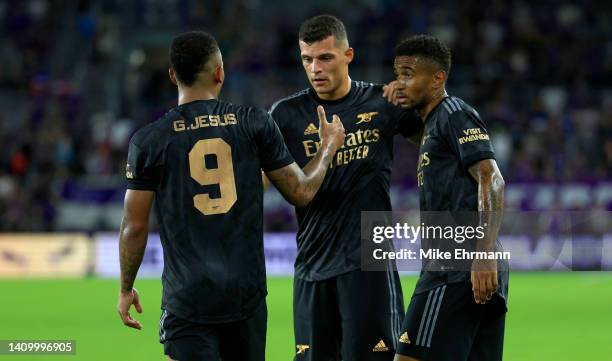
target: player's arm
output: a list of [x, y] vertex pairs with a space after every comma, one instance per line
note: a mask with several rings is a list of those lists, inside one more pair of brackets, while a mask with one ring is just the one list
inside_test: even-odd
[[268, 189], [270, 185], [270, 181], [263, 170], [262, 171], [262, 184], [264, 193], [267, 189]]
[[[505, 182], [494, 159], [483, 159], [470, 166], [467, 170], [478, 183], [478, 208], [481, 226], [484, 226], [484, 237], [478, 241], [477, 248], [478, 251], [494, 251], [497, 237], [500, 229], [504, 203], [504, 192]], [[478, 303], [484, 303], [489, 300], [498, 288], [497, 271], [497, 262], [494, 260], [474, 260], [472, 267], [471, 278], [475, 301]]]
[[[394, 80], [383, 86], [383, 97], [390, 103], [397, 107], [398, 105], [396, 94], [396, 88], [397, 80]], [[422, 139], [423, 133], [423, 128], [421, 130], [413, 134], [404, 136], [409, 142], [415, 145], [420, 145]], [[419, 122], [420, 122], [420, 119], [414, 119]]]
[[387, 101], [391, 103], [396, 106], [398, 106], [398, 103], [396, 95], [396, 88], [397, 80], [394, 80], [383, 86], [383, 97], [387, 99]]
[[312, 200], [322, 184], [328, 168], [338, 148], [342, 146], [345, 138], [345, 133], [343, 125], [338, 117], [334, 114], [332, 122], [327, 121], [323, 107], [319, 106], [317, 109], [319, 120], [319, 134], [321, 141], [321, 146], [314, 158], [305, 166], [303, 170], [294, 162], [282, 168], [265, 173], [269, 179], [289, 202], [299, 207], [304, 207]]
[[132, 318], [129, 312], [132, 303], [138, 313], [142, 313], [142, 307], [140, 303], [138, 292], [133, 287], [135, 279], [143, 258], [147, 241], [149, 216], [154, 195], [154, 191], [128, 189], [125, 196], [124, 203], [124, 215], [121, 223], [120, 232], [119, 244], [121, 279], [121, 285], [117, 309], [124, 325], [138, 329], [142, 328], [140, 322]]

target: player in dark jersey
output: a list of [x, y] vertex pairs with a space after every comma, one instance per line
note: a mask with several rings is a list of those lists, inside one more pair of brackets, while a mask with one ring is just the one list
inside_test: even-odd
[[319, 15], [303, 23], [298, 36], [304, 70], [312, 87], [276, 102], [271, 109], [271, 114], [279, 126], [289, 150], [298, 164], [303, 167], [311, 160], [319, 146], [316, 136], [317, 130], [314, 117], [307, 110], [318, 105], [323, 105], [328, 113], [339, 114], [346, 130], [346, 142], [337, 153], [320, 191], [307, 207], [296, 206], [298, 224], [297, 239], [298, 253], [295, 263], [294, 294], [294, 326], [296, 349], [296, 360], [392, 360], [404, 311], [402, 291], [397, 273], [392, 264], [386, 272], [361, 272], [361, 211], [391, 211], [389, 192], [394, 136], [399, 133], [407, 137], [420, 136], [422, 125], [415, 112], [407, 111], [388, 103], [383, 96], [382, 86], [349, 79], [348, 67], [353, 58], [353, 49], [349, 47], [345, 29], [340, 19], [327, 15]]
[[263, 246], [261, 169], [290, 202], [300, 206], [308, 204], [322, 183], [333, 156], [344, 140], [344, 131], [338, 116], [330, 123], [326, 122], [323, 108], [319, 108], [321, 147], [305, 172], [298, 167], [289, 153], [277, 127], [267, 112], [254, 108], [235, 105], [217, 100], [225, 75], [220, 51], [214, 37], [204, 32], [187, 32], [176, 37], [171, 45], [169, 77], [178, 88], [178, 105], [156, 121], [137, 131], [130, 141], [126, 174], [128, 181], [120, 240], [121, 287], [117, 309], [125, 326], [141, 329], [141, 324], [130, 316], [128, 310], [133, 303], [138, 313], [142, 312], [139, 296], [133, 285], [145, 249], [150, 208], [154, 200], [160, 227], [160, 235], [164, 253], [162, 313], [160, 324], [160, 340], [169, 359], [188, 360], [264, 360], [267, 313], [265, 298], [267, 292]]
[[[503, 208], [504, 181], [495, 161], [494, 151], [486, 128], [478, 113], [461, 99], [446, 94], [445, 85], [450, 70], [451, 58], [450, 50], [434, 36], [418, 35], [400, 42], [396, 48], [395, 69], [397, 78], [385, 95], [403, 108], [418, 110], [425, 127], [420, 149], [417, 179], [420, 193], [420, 207], [422, 219], [432, 220], [432, 214], [467, 214], [466, 219], [472, 218], [480, 225], [484, 225], [484, 237], [474, 243], [478, 251], [487, 252], [502, 249], [497, 239]], [[435, 263], [425, 261], [403, 324], [395, 361], [424, 360], [448, 361], [473, 360], [502, 360], [502, 355], [508, 284], [508, 260], [475, 259], [462, 268], [461, 261], [435, 267]]]

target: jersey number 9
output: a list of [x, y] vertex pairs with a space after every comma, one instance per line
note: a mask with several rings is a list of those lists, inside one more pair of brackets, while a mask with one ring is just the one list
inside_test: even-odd
[[[208, 193], [196, 194], [193, 198], [195, 208], [205, 215], [223, 214], [228, 212], [236, 202], [237, 198], [236, 188], [232, 160], [232, 153], [230, 145], [220, 138], [206, 139], [197, 141], [189, 153], [189, 157], [190, 173], [191, 177], [201, 185], [206, 185], [219, 184], [220, 197], [212, 199]], [[217, 160], [217, 168], [207, 168], [204, 159], [205, 155], [215, 155]]]

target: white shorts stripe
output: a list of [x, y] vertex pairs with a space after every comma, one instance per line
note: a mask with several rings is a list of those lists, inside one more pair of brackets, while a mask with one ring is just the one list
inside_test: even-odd
[[424, 309], [421, 320], [418, 333], [417, 334], [417, 339], [416, 344], [419, 345], [422, 334], [423, 326], [425, 322], [426, 315], [430, 305], [431, 299], [434, 291], [433, 289], [429, 291], [429, 292], [425, 308]]
[[392, 330], [391, 335], [393, 339], [393, 345], [394, 349], [397, 349], [397, 342], [399, 342], [399, 334], [401, 326], [399, 318], [399, 314], [397, 311], [397, 296], [395, 284], [395, 280], [393, 276], [393, 268], [390, 259], [389, 262], [389, 268], [387, 274], [388, 278], [388, 282], [390, 289], [390, 293], [391, 301], [390, 299], [391, 315], [391, 326]]
[[[387, 285], [389, 289], [389, 295], [390, 299], [389, 300], [389, 305], [391, 311], [393, 308], [393, 289], [392, 291], [390, 276], [388, 271], [387, 269], [386, 275], [387, 281]], [[391, 335], [394, 340], [394, 334], [394, 319], [392, 313], [391, 316]]]
[[166, 310], [165, 309], [160, 320], [160, 341], [165, 341], [166, 332], [164, 329], [164, 323], [167, 316], [168, 315]]
[[434, 330], [439, 312], [442, 303], [445, 290], [447, 286], [443, 285], [441, 291], [437, 307], [434, 316], [431, 329], [427, 338], [427, 342], [426, 347], [430, 347], [431, 342]]
[[[434, 309], [438, 306], [437, 305], [439, 299], [440, 287], [438, 287], [435, 292], [433, 298], [427, 317], [424, 333], [423, 332], [422, 337], [420, 343], [421, 346], [425, 346], [426, 337], [427, 337], [429, 330], [431, 326], [432, 317], [434, 313]], [[417, 344], [419, 344], [418, 341]]]

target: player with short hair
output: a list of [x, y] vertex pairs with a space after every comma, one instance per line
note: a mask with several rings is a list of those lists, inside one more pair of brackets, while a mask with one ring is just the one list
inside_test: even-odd
[[271, 112], [296, 162], [303, 167], [311, 160], [319, 146], [316, 136], [317, 130], [314, 120], [308, 109], [320, 105], [329, 113], [338, 114], [342, 119], [346, 132], [346, 141], [337, 153], [320, 191], [309, 205], [295, 207], [298, 223], [297, 240], [298, 252], [295, 264], [294, 293], [294, 328], [297, 360], [392, 360], [404, 311], [402, 292], [397, 272], [391, 264], [386, 272], [361, 272], [361, 240], [360, 227], [362, 211], [391, 211], [389, 191], [394, 136], [399, 133], [407, 137], [419, 137], [423, 126], [415, 113], [389, 104], [384, 98], [382, 85], [350, 80], [349, 66], [354, 56], [354, 49], [350, 47], [344, 25], [338, 18], [328, 15], [319, 15], [307, 20], [301, 25], [298, 36], [302, 64], [311, 87], [279, 101], [272, 106]]
[[[504, 180], [496, 164], [494, 151], [485, 125], [476, 111], [460, 98], [448, 95], [445, 88], [451, 64], [451, 51], [439, 39], [426, 35], [417, 35], [404, 40], [397, 45], [394, 66], [397, 79], [385, 95], [403, 108], [417, 110], [425, 126], [421, 144], [417, 177], [420, 194], [420, 212], [448, 212], [456, 215], [467, 212], [480, 218], [479, 224], [485, 226], [484, 237], [475, 243], [479, 251], [490, 251], [502, 249], [497, 239], [503, 210]], [[425, 261], [403, 324], [395, 361], [424, 360], [448, 361], [473, 360], [502, 360], [502, 355], [508, 283], [508, 265], [506, 260], [475, 260], [463, 269], [456, 264], [435, 268], [433, 263]]]
[[[323, 108], [318, 108], [321, 146], [306, 171], [298, 167], [289, 153], [277, 127], [267, 112], [252, 107], [240, 106], [218, 100], [225, 76], [221, 54], [216, 40], [209, 34], [200, 31], [183, 33], [173, 40], [170, 51], [169, 77], [178, 88], [178, 105], [156, 121], [138, 130], [130, 141], [126, 175], [128, 182], [120, 234], [121, 287], [117, 309], [124, 324], [140, 330], [141, 324], [130, 316], [129, 309], [133, 303], [138, 313], [142, 312], [139, 296], [133, 284], [145, 250], [150, 209], [154, 200], [160, 227], [160, 236], [164, 252], [162, 315], [160, 321], [160, 340], [169, 359], [182, 360], [264, 360], [267, 316], [265, 297], [267, 293], [263, 244], [262, 169], [290, 203], [306, 206], [320, 187], [333, 156], [344, 139], [344, 130], [337, 116], [328, 124]], [[316, 106], [310, 108], [313, 118]]]

